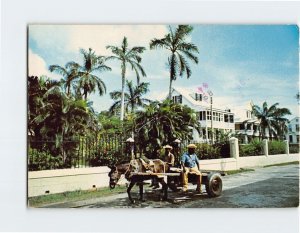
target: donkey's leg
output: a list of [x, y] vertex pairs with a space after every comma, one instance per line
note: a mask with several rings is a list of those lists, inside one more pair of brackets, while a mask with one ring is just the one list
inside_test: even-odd
[[160, 178], [159, 181], [162, 185], [163, 199], [164, 201], [168, 199], [168, 186], [166, 182], [165, 182], [163, 178]]
[[143, 182], [144, 181], [140, 180], [139, 185], [139, 196], [140, 196], [139, 200], [141, 201], [145, 201], [143, 198]]
[[133, 179], [132, 179], [127, 189], [127, 191], [128, 197], [131, 203], [135, 203], [136, 202], [132, 199], [131, 194], [130, 192], [133, 186], [135, 185], [136, 181]]

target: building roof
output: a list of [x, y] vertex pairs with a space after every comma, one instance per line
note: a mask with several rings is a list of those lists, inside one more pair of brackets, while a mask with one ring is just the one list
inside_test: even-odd
[[[210, 102], [202, 101], [197, 101], [192, 97], [196, 92], [197, 91], [185, 88], [173, 87], [173, 91], [175, 91], [182, 95], [191, 105], [197, 109], [209, 108], [210, 106]], [[213, 108], [214, 110], [225, 111], [225, 109], [223, 109], [215, 103], [213, 103]]]

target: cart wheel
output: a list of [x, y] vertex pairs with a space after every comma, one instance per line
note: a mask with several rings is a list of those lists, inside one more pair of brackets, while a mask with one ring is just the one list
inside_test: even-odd
[[206, 191], [210, 198], [211, 197], [217, 197], [221, 195], [222, 189], [222, 180], [220, 175], [216, 173], [212, 174], [211, 173], [208, 177], [208, 181], [205, 186], [206, 186]]

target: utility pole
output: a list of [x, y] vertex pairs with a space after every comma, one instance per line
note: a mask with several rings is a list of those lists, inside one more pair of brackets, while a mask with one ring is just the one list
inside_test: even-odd
[[211, 144], [215, 143], [214, 142], [213, 133], [213, 113], [212, 109], [213, 99], [212, 100], [213, 93], [210, 91], [208, 92], [210, 96], [210, 104], [211, 118]]

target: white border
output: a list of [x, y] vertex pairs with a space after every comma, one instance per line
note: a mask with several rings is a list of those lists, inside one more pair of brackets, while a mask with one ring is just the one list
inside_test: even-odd
[[209, 232], [241, 232], [250, 233], [257, 232], [272, 233], [288, 231], [290, 233], [299, 232], [299, 209], [171, 209], [150, 210], [146, 209], [121, 210], [103, 209], [76, 210], [64, 209], [57, 210], [49, 209], [26, 209], [26, 203], [26, 57], [26, 25], [30, 23], [100, 23], [104, 24], [115, 23], [132, 23], [136, 24], [149, 23], [163, 24], [168, 23], [197, 23], [206, 24], [227, 23], [250, 24], [254, 23], [287, 24], [299, 23], [300, 2], [219, 2], [211, 2], [168, 0], [154, 0], [150, 1], [134, 0], [121, 1], [71, 0], [49, 0], [45, 1], [31, 0], [24, 1], [4, 0], [1, 3], [1, 62], [0, 91], [1, 108], [0, 121], [0, 156], [1, 160], [0, 177], [0, 231], [87, 231], [110, 232], [184, 232], [190, 231]]

